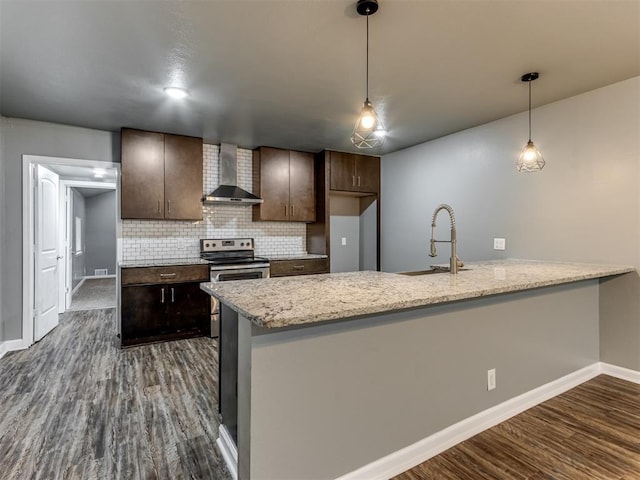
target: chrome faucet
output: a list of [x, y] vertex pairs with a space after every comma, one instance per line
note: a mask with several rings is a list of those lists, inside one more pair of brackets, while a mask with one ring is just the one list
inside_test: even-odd
[[[450, 274], [458, 274], [458, 266], [463, 266], [463, 262], [459, 260], [457, 256], [456, 245], [457, 241], [456, 234], [455, 215], [452, 207], [446, 204], [440, 204], [435, 210], [432, 217], [432, 230], [430, 244], [430, 251], [429, 256], [434, 257], [437, 255], [436, 250], [436, 242], [445, 243], [451, 243]], [[434, 236], [436, 224], [436, 217], [441, 210], [445, 210], [449, 213], [451, 228], [451, 240], [435, 240]]]

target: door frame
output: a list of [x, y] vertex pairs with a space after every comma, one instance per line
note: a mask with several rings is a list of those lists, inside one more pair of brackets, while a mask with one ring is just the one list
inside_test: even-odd
[[22, 155], [22, 264], [22, 348], [27, 348], [34, 344], [35, 280], [35, 250], [34, 246], [35, 236], [35, 208], [36, 168], [38, 164], [45, 166], [50, 165], [61, 165], [110, 169], [116, 169], [116, 180], [115, 184], [116, 196], [116, 220], [117, 254], [116, 263], [122, 259], [121, 244], [120, 195], [119, 197], [121, 168], [119, 163], [91, 160], [74, 159], [62, 157], [54, 157], [34, 155]]

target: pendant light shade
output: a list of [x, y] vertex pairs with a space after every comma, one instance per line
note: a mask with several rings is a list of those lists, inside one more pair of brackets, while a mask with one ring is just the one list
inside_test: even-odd
[[541, 153], [532, 141], [529, 140], [523, 149], [517, 163], [517, 169], [521, 172], [533, 172], [542, 170], [545, 164], [545, 161]]
[[386, 131], [382, 125], [380, 120], [373, 106], [367, 97], [364, 103], [350, 139], [354, 145], [359, 148], [374, 148], [383, 144]]
[[359, 0], [356, 6], [357, 12], [361, 15], [365, 15], [367, 20], [366, 39], [366, 97], [365, 101], [355, 125], [351, 138], [351, 142], [358, 148], [374, 148], [383, 145], [386, 131], [376, 111], [368, 97], [369, 49], [369, 33], [368, 18], [378, 10], [378, 4], [377, 0]]
[[545, 161], [541, 153], [531, 139], [531, 82], [537, 79], [540, 75], [536, 72], [530, 72], [521, 77], [521, 82], [528, 82], [529, 90], [529, 107], [528, 111], [529, 115], [529, 139], [521, 153], [516, 164], [518, 172], [533, 172], [540, 171], [545, 165]]

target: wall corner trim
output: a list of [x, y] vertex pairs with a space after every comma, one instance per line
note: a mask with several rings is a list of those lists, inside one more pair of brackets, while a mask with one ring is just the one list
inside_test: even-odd
[[569, 390], [603, 373], [632, 381], [628, 378], [614, 374], [630, 375], [637, 383], [640, 378], [640, 373], [597, 362], [557, 379], [467, 418], [413, 444], [401, 449], [340, 477], [336, 480], [386, 480], [400, 474], [441, 453], [453, 446], [518, 414], [530, 408]]
[[601, 373], [634, 383], [640, 384], [640, 371], [637, 371], [622, 367], [614, 365], [601, 362]]

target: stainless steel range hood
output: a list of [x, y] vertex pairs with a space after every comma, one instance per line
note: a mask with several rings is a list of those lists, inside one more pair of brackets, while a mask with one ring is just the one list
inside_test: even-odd
[[237, 146], [232, 144], [221, 143], [220, 148], [219, 162], [220, 176], [220, 186], [203, 198], [203, 203], [208, 204], [218, 204], [222, 203], [227, 204], [250, 205], [263, 203], [262, 199], [248, 191], [242, 189], [237, 186]]

